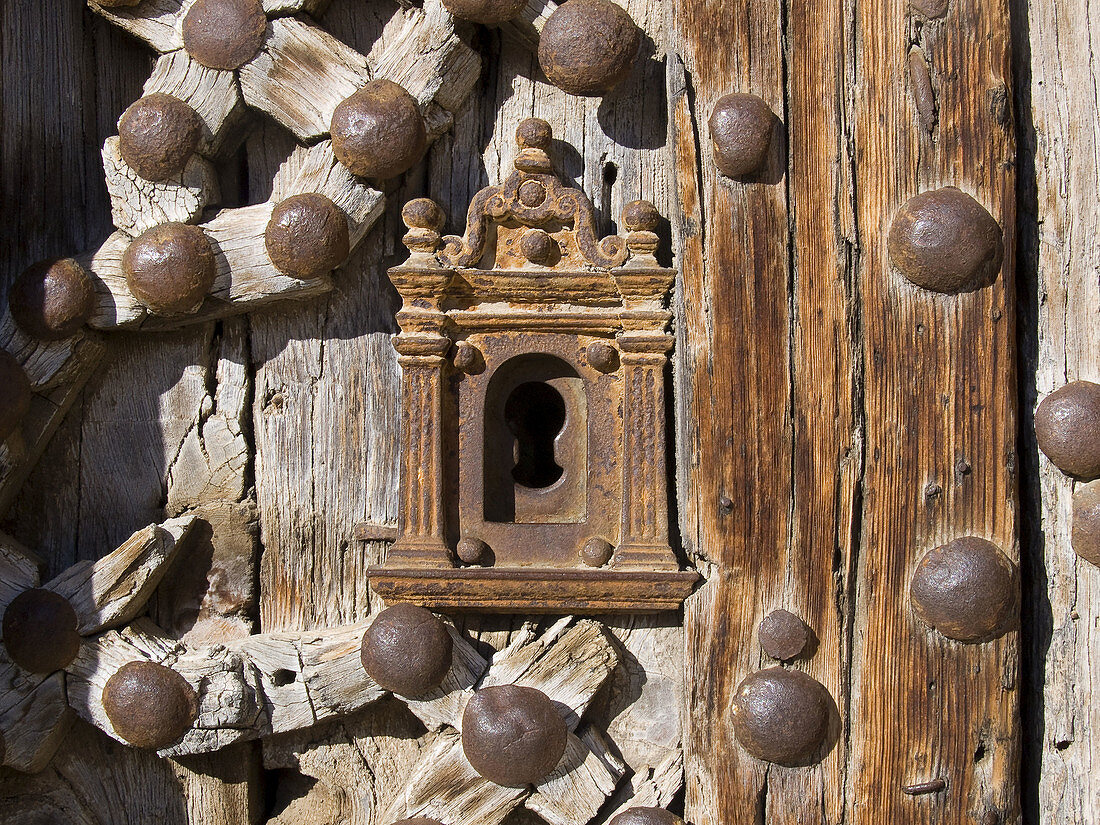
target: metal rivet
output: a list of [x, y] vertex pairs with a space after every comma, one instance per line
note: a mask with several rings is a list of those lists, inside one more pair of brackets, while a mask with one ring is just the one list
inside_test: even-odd
[[425, 123], [415, 99], [401, 86], [389, 80], [379, 79], [370, 82], [339, 104], [334, 111], [330, 126], [333, 150], [337, 158], [355, 175], [381, 179], [392, 178], [405, 172], [421, 159], [427, 143]]
[[629, 74], [641, 45], [641, 31], [623, 8], [609, 0], [571, 0], [556, 9], [547, 21], [540, 36], [538, 55], [540, 65], [550, 82], [568, 93], [576, 95], [600, 95], [609, 91]]
[[534, 688], [511, 685], [482, 688], [467, 702], [462, 721], [462, 743], [464, 752], [470, 763], [481, 776], [499, 785], [511, 787], [521, 787], [538, 782], [553, 771], [565, 752], [568, 731], [563, 719], [545, 694]]
[[90, 277], [80, 264], [71, 258], [44, 260], [27, 268], [12, 285], [8, 298], [12, 317], [23, 332], [33, 338], [46, 341], [60, 340], [74, 335], [86, 322], [95, 308], [95, 292]]
[[556, 241], [546, 232], [540, 229], [529, 229], [522, 236], [520, 240], [520, 251], [529, 262], [541, 265], [552, 265], [560, 255], [560, 250]]
[[132, 241], [122, 257], [122, 266], [130, 290], [138, 300], [151, 311], [158, 314], [183, 314], [193, 312], [199, 308], [214, 282], [217, 270], [213, 250], [202, 229], [196, 226], [171, 221], [151, 228]]
[[428, 610], [409, 604], [397, 604], [380, 612], [362, 638], [361, 661], [368, 675], [381, 687], [401, 696], [421, 696], [439, 687], [451, 668], [453, 649], [452, 639], [443, 622]]
[[182, 22], [182, 38], [184, 47], [190, 56], [202, 65], [212, 69], [235, 70], [253, 58], [262, 47], [266, 34], [267, 22], [260, 0], [196, 0]]
[[683, 820], [679, 817], [664, 809], [656, 807], [633, 807], [622, 812], [609, 821], [608, 825], [684, 825]]
[[178, 741], [191, 727], [198, 713], [198, 700], [194, 690], [184, 677], [170, 668], [150, 661], [133, 661], [124, 665], [108, 679], [102, 694], [103, 707], [116, 733], [136, 748], [161, 749]]
[[455, 344], [454, 364], [456, 368], [467, 374], [476, 374], [484, 370], [484, 359], [480, 350], [474, 345], [464, 340]]
[[534, 208], [539, 206], [545, 201], [546, 195], [546, 191], [545, 187], [541, 182], [534, 180], [527, 180], [522, 183], [519, 188], [517, 194], [518, 198], [522, 204], [530, 208]]
[[163, 181], [179, 176], [198, 147], [202, 133], [202, 122], [195, 110], [181, 100], [164, 93], [153, 93], [137, 100], [125, 110], [118, 123], [120, 152], [127, 165], [145, 179], [153, 181]]
[[968, 643], [988, 641], [1002, 635], [1015, 625], [1019, 598], [1016, 566], [997, 546], [984, 539], [970, 536], [956, 539], [925, 554], [917, 566], [910, 587], [911, 603], [918, 619], [949, 638]]
[[1080, 557], [1095, 565], [1100, 566], [1100, 482], [1094, 482], [1080, 486], [1073, 495], [1073, 507], [1071, 543], [1074, 550]]
[[452, 15], [458, 18], [485, 25], [498, 25], [511, 19], [518, 15], [526, 5], [526, 0], [443, 0], [443, 4]]
[[589, 364], [595, 369], [604, 373], [611, 373], [617, 369], [619, 362], [619, 354], [616, 347], [606, 342], [598, 341], [589, 344], [586, 350], [586, 357]]
[[596, 568], [606, 565], [613, 556], [614, 548], [608, 541], [599, 537], [590, 537], [583, 545], [579, 553], [580, 559], [585, 566]]
[[908, 200], [895, 216], [889, 232], [887, 245], [891, 262], [908, 280], [920, 287], [937, 292], [950, 293], [972, 290], [991, 283], [999, 270], [1003, 257], [1003, 234], [999, 225], [986, 209], [972, 197], [955, 187], [945, 187], [937, 190], [921, 193]]
[[622, 213], [622, 222], [626, 229], [632, 232], [646, 231], [654, 232], [660, 223], [661, 217], [656, 207], [652, 202], [644, 200], [636, 200], [627, 203], [624, 207]]
[[1040, 403], [1035, 414], [1035, 432], [1039, 448], [1063, 473], [1084, 480], [1100, 477], [1100, 384], [1084, 381], [1075, 381], [1055, 390]]
[[522, 149], [532, 148], [544, 151], [549, 151], [552, 139], [552, 130], [548, 122], [539, 118], [526, 118], [517, 126], [516, 135], [517, 145]]
[[910, 784], [902, 787], [903, 793], [913, 796], [934, 793], [944, 790], [946, 786], [945, 780], [941, 778], [937, 778], [932, 780], [924, 782]]
[[310, 279], [320, 277], [342, 264], [350, 252], [348, 223], [346, 214], [328, 198], [317, 193], [303, 193], [286, 198], [274, 207], [265, 231], [265, 246], [272, 263], [283, 273], [299, 279]]
[[808, 644], [810, 636], [809, 629], [800, 617], [786, 610], [777, 610], [770, 613], [762, 620], [758, 629], [759, 643], [766, 654], [772, 658], [782, 661], [787, 661], [801, 656]]
[[750, 674], [739, 685], [732, 702], [732, 723], [737, 740], [753, 757], [785, 766], [803, 766], [818, 760], [828, 732], [831, 702], [827, 689], [819, 682], [803, 672], [777, 667]]
[[442, 229], [445, 222], [445, 216], [441, 208], [435, 202], [428, 198], [417, 198], [407, 202], [402, 210], [402, 217], [407, 227], [433, 230], [437, 232]]
[[715, 104], [709, 120], [709, 126], [712, 142], [714, 162], [720, 173], [731, 178], [740, 178], [754, 174], [762, 167], [768, 155], [777, 118], [765, 101], [756, 95], [744, 93], [733, 93], [721, 97]]
[[488, 560], [490, 553], [490, 548], [485, 542], [479, 539], [471, 537], [463, 537], [458, 542], [456, 548], [456, 553], [458, 557], [463, 563], [471, 565], [479, 565], [483, 564]]
[[78, 631], [78, 618], [70, 602], [62, 596], [43, 588], [33, 588], [20, 593], [6, 608], [2, 621], [4, 644], [11, 660], [27, 671], [35, 673], [49, 673], [66, 668], [77, 656], [81, 641]]

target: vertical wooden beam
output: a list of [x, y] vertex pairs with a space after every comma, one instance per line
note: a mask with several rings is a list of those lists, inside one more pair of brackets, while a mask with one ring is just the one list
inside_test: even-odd
[[[919, 623], [909, 606], [909, 579], [922, 553], [955, 537], [974, 535], [989, 539], [1011, 557], [1017, 558], [1014, 273], [1014, 145], [1009, 84], [1008, 5], [1000, 0], [951, 0], [942, 19], [928, 20], [916, 10], [937, 4], [886, 0], [856, 3], [856, 180], [865, 373], [866, 458], [863, 517], [856, 586], [850, 728], [852, 746], [848, 780], [848, 821], [855, 823], [907, 822], [980, 823], [1015, 822], [1018, 815], [1017, 633], [977, 646], [951, 642]], [[908, 197], [946, 185], [958, 186], [986, 206], [1006, 232], [1004, 266], [993, 285], [954, 296], [916, 289], [891, 267], [885, 242], [894, 215]], [[944, 792], [907, 796], [901, 786], [936, 779], [947, 782]]]
[[754, 632], [761, 616], [784, 603], [793, 494], [791, 473], [792, 451], [788, 216], [782, 141], [773, 141], [773, 157], [762, 179], [749, 183], [720, 178], [713, 164], [707, 119], [716, 101], [727, 92], [750, 92], [761, 96], [780, 117], [785, 111], [780, 3], [773, 1], [745, 7], [729, 2], [679, 0], [672, 8], [677, 56], [670, 57], [671, 102], [680, 211], [675, 223], [683, 277], [678, 294], [677, 388], [679, 495], [683, 544], [707, 581], [685, 605], [686, 706], [685, 753], [687, 819], [699, 825], [747, 821], [767, 805], [768, 765], [751, 757], [736, 744], [729, 722], [729, 705], [739, 681], [763, 664]]
[[1100, 570], [1079, 558], [1071, 549], [1072, 495], [1082, 484], [1066, 477], [1037, 450], [1032, 433], [1031, 409], [1050, 392], [1073, 380], [1100, 382], [1100, 251], [1093, 230], [1100, 218], [1100, 162], [1100, 101], [1095, 92], [1099, 79], [1094, 6], [1080, 0], [1021, 0], [1012, 7], [1018, 13], [1019, 115], [1022, 163], [1020, 256], [1022, 327], [1023, 364], [1035, 374], [1023, 373], [1021, 448], [1025, 479], [1037, 478], [1025, 502], [1025, 552], [1029, 557], [1025, 572], [1025, 618], [1030, 651], [1024, 723], [1030, 741], [1024, 753], [1025, 777], [1029, 781], [1024, 800], [1024, 815], [1051, 825], [1096, 821], [1100, 788], [1100, 703], [1096, 702], [1100, 665], [1094, 653], [1100, 645]]

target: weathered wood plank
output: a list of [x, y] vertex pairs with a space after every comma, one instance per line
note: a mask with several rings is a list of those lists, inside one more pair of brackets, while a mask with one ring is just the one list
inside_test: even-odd
[[[978, 646], [952, 643], [916, 621], [908, 602], [909, 578], [924, 552], [951, 539], [972, 534], [991, 540], [1011, 558], [1018, 557], [1016, 473], [1013, 124], [1008, 114], [1009, 26], [1007, 4], [954, 0], [941, 22], [921, 22], [916, 45], [931, 70], [938, 117], [931, 133], [922, 119], [919, 81], [906, 83], [919, 11], [905, 0], [856, 6], [856, 37], [861, 45], [861, 89], [854, 122], [857, 214], [865, 369], [866, 468], [853, 623], [851, 730], [861, 734], [852, 738], [847, 790], [852, 824], [928, 817], [947, 824], [1018, 819], [1017, 633]], [[1004, 264], [993, 286], [951, 296], [916, 289], [890, 266], [885, 240], [895, 212], [911, 195], [946, 185], [957, 185], [985, 205], [1005, 230]], [[945, 792], [914, 798], [900, 792], [903, 785], [939, 778], [946, 781]]]
[[[686, 711], [685, 752], [687, 818], [699, 825], [710, 825], [747, 819], [770, 801], [782, 811], [786, 797], [770, 800], [766, 790], [773, 771], [738, 746], [727, 716], [731, 697], [740, 681], [763, 664], [755, 634], [760, 619], [772, 608], [788, 606], [785, 590], [792, 556], [793, 465], [788, 208], [783, 180], [786, 164], [781, 140], [774, 139], [767, 172], [746, 183], [717, 176], [706, 121], [717, 99], [729, 92], [750, 92], [763, 98], [777, 115], [784, 112], [784, 57], [776, 35], [783, 14], [779, 3], [755, 4], [746, 15], [726, 3], [677, 2], [672, 13], [683, 67], [673, 58], [671, 73], [679, 211], [677, 228], [683, 276], [678, 301], [677, 377], [679, 497], [685, 548], [707, 581], [685, 604]], [[824, 785], [838, 785], [819, 768], [793, 774], [790, 804], [826, 804]], [[687, 71], [695, 97], [689, 100]]]
[[1100, 672], [1095, 652], [1100, 641], [1100, 570], [1076, 556], [1071, 547], [1072, 493], [1082, 485], [1065, 477], [1037, 450], [1032, 433], [1032, 410], [1048, 393], [1073, 380], [1100, 381], [1100, 251], [1091, 237], [1100, 209], [1095, 193], [1100, 189], [1100, 101], [1095, 92], [1100, 73], [1096, 60], [1096, 8], [1086, 3], [1034, 0], [1013, 4], [1019, 114], [1021, 149], [1020, 235], [1022, 330], [1022, 363], [1035, 375], [1021, 374], [1021, 474], [1027, 485], [1024, 491], [1025, 612], [1023, 619], [1028, 646], [1022, 662], [1029, 671], [1023, 681], [1023, 718], [1026, 734], [1023, 766], [1025, 819], [1057, 825], [1097, 821], [1096, 799], [1100, 798], [1100, 707], [1096, 701]]

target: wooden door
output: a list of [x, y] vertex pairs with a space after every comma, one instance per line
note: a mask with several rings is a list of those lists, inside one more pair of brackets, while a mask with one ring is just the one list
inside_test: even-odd
[[[1033, 405], [1068, 380], [1095, 380], [1096, 277], [1086, 230], [1098, 174], [1087, 159], [1097, 134], [1084, 8], [974, 0], [733, 4], [716, 0], [619, 0], [642, 34], [631, 72], [604, 95], [573, 95], [549, 82], [537, 56], [540, 33], [558, 4], [536, 0], [500, 26], [453, 19], [440, 1], [343, 0], [263, 3], [269, 19], [259, 56], [240, 69], [204, 70], [183, 59], [179, 2], [144, 0], [132, 9], [8, 4], [0, 11], [5, 285], [38, 259], [74, 255], [94, 272], [145, 229], [168, 218], [198, 224], [217, 241], [222, 278], [197, 314], [164, 323], [115, 288], [100, 292], [97, 329], [42, 347], [6, 319], [0, 335], [34, 383], [33, 399], [0, 463], [0, 599], [44, 583], [77, 606], [81, 653], [51, 674], [34, 675], [1, 658], [0, 731], [6, 743], [0, 821], [385, 824], [421, 813], [451, 825], [607, 822], [632, 806], [661, 807], [691, 823], [1094, 822], [1089, 658], [1095, 569], [1071, 550], [1071, 497], [1078, 486], [1035, 449]], [[598, 237], [629, 234], [623, 207], [644, 198], [661, 214], [655, 264], [677, 270], [670, 305], [675, 346], [666, 378], [670, 546], [699, 581], [680, 609], [653, 613], [445, 612], [462, 667], [448, 700], [412, 702], [360, 681], [358, 641], [384, 605], [367, 583], [396, 537], [408, 422], [424, 422], [403, 401], [396, 335], [402, 300], [386, 273], [409, 257], [405, 203], [426, 196], [443, 208], [444, 232], [462, 235], [471, 200], [514, 170], [517, 126], [532, 116], [550, 124], [554, 172], [593, 201]], [[571, 769], [524, 790], [484, 786], [458, 754], [459, 701], [479, 680], [536, 684], [569, 713]], [[426, 116], [424, 159], [383, 183], [367, 185], [325, 160], [331, 109], [371, 77], [397, 78]], [[913, 284], [888, 241], [918, 194], [941, 192], [950, 220], [994, 221], [1000, 250], [985, 279], [944, 291]], [[104, 682], [130, 657], [166, 663], [202, 688], [196, 724], [167, 756], [129, 746], [102, 711]], [[143, 94], [162, 89], [203, 101], [202, 157], [174, 190], [129, 176], [114, 139], [120, 114]], [[262, 233], [276, 203], [316, 188], [349, 213], [352, 253], [332, 277], [296, 279], [269, 270]], [[716, 111], [730, 94], [754, 94], [766, 148], [754, 169], [723, 175]], [[826, 726], [814, 752], [769, 758], [750, 728], [781, 750], [808, 720]], [[774, 612], [807, 641], [774, 659]], [[759, 687], [792, 690], [770, 716], [748, 698]], [[929, 577], [948, 619], [910, 593]], [[976, 579], [941, 574], [960, 558], [980, 571]], [[979, 629], [948, 626], [968, 603]], [[966, 255], [992, 235], [977, 233], [955, 251]]]

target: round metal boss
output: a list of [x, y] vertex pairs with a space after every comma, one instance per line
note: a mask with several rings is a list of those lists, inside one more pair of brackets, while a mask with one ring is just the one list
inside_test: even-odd
[[348, 222], [345, 213], [323, 194], [303, 193], [286, 198], [274, 207], [265, 231], [265, 246], [272, 263], [283, 273], [299, 279], [313, 279], [323, 276], [344, 262], [350, 251]]
[[401, 696], [413, 697], [423, 695], [440, 686], [451, 667], [453, 651], [453, 641], [444, 623], [427, 609], [408, 604], [397, 604], [380, 612], [362, 638], [361, 661], [368, 675], [381, 687]]
[[337, 106], [333, 114], [330, 127], [333, 150], [339, 161], [355, 175], [380, 179], [392, 178], [405, 172], [419, 161], [423, 155], [427, 141], [425, 124], [415, 99], [401, 86], [389, 80], [379, 79], [368, 83]]
[[59, 340], [70, 337], [80, 330], [94, 311], [95, 294], [91, 279], [81, 265], [71, 258], [41, 261], [26, 269], [12, 285], [8, 298], [11, 315], [20, 329], [30, 337], [45, 341]]
[[103, 690], [102, 701], [104, 709], [117, 734], [135, 747], [146, 749], [160, 749], [175, 743], [190, 729], [198, 713], [198, 698], [193, 688], [181, 675], [170, 668], [150, 661], [133, 661], [124, 665], [109, 678]]
[[1084, 480], [1100, 477], [1100, 384], [1084, 381], [1075, 381], [1055, 390], [1039, 404], [1034, 419], [1036, 438], [1040, 449], [1063, 473]]
[[123, 254], [122, 265], [130, 290], [143, 305], [156, 314], [184, 314], [196, 311], [201, 306], [215, 279], [217, 270], [213, 250], [201, 227], [171, 221], [151, 228], [134, 239]]
[[538, 57], [541, 68], [551, 82], [571, 95], [603, 95], [624, 79], [630, 72], [641, 45], [641, 32], [624, 8], [608, 0], [571, 0], [555, 9], [547, 21], [539, 38]]
[[732, 722], [736, 737], [743, 747], [756, 758], [786, 766], [808, 765], [817, 759], [828, 732], [831, 702], [827, 689], [819, 682], [803, 672], [781, 667], [774, 667], [749, 675], [739, 684], [732, 703]]
[[565, 752], [568, 732], [564, 720], [544, 693], [534, 688], [510, 685], [481, 688], [468, 702], [462, 719], [462, 743], [464, 752], [470, 763], [481, 776], [499, 785], [511, 787], [521, 787], [536, 783], [554, 770]]
[[51, 673], [65, 668], [74, 660], [79, 652], [81, 640], [78, 630], [78, 618], [70, 602], [61, 595], [42, 588], [32, 588], [21, 593], [6, 607], [2, 623], [4, 644], [11, 660], [25, 670], [35, 673]]

